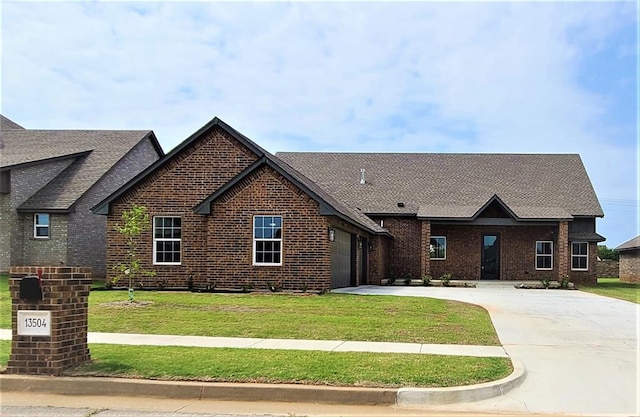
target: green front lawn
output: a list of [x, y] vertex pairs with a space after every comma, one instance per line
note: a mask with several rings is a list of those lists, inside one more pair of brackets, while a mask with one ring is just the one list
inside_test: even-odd
[[580, 290], [593, 293], [600, 295], [616, 298], [640, 304], [640, 284], [623, 283], [617, 278], [598, 278], [598, 282], [597, 285], [591, 286], [580, 285]]
[[157, 292], [136, 291], [136, 301], [152, 303], [138, 307], [127, 306], [125, 292], [97, 291], [90, 294], [89, 330], [103, 332], [166, 334], [209, 336], [300, 339], [405, 342], [489, 345], [500, 345], [487, 311], [481, 307], [453, 301], [414, 297], [372, 296], [359, 296], [343, 294], [308, 295], [274, 294], [228, 294]]
[[[417, 297], [361, 296], [342, 294], [309, 295], [267, 294], [224, 294], [136, 291], [136, 303], [128, 304], [126, 291], [92, 291], [89, 300], [89, 331], [98, 332], [137, 333], [237, 337], [278, 338], [431, 343], [488, 345], [500, 345], [488, 313], [481, 307], [460, 302]], [[11, 328], [10, 300], [6, 276], [0, 279], [0, 328]]]

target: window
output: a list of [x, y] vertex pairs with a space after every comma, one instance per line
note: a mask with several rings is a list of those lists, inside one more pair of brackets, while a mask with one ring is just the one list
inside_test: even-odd
[[571, 270], [588, 270], [588, 242], [573, 242], [572, 245], [572, 254], [571, 252], [572, 265]]
[[50, 219], [49, 214], [43, 213], [35, 213], [34, 216], [34, 238], [49, 238], [50, 236], [49, 229], [50, 231]]
[[439, 260], [446, 260], [446, 237], [440, 236], [434, 236], [430, 238], [430, 259]]
[[277, 266], [282, 265], [282, 216], [254, 216], [253, 239], [253, 265], [266, 265]]
[[11, 191], [11, 171], [7, 170], [8, 171], [0, 171], [0, 194], [9, 194]]
[[162, 217], [158, 216], [154, 218], [154, 256], [154, 264], [181, 264], [181, 217]]
[[553, 270], [553, 241], [536, 241], [536, 270]]

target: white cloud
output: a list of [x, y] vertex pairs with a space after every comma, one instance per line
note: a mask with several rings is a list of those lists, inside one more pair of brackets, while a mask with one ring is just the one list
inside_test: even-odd
[[622, 69], [624, 80], [600, 73], [598, 90], [580, 80], [594, 54], [611, 48], [623, 63], [635, 62], [635, 37], [616, 44], [619, 28], [637, 25], [633, 2], [581, 3], [395, 3], [148, 3], [8, 3], [2, 5], [2, 111], [29, 128], [120, 128], [153, 129], [168, 150], [217, 115], [270, 150], [308, 150], [478, 152], [580, 152], [601, 198], [630, 200], [635, 198], [636, 144], [623, 136], [636, 131], [635, 121], [611, 118], [617, 98], [606, 86], [637, 83], [635, 68]]

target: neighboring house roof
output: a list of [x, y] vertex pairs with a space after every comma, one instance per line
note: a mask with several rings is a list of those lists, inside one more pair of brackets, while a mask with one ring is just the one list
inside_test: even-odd
[[108, 214], [110, 205], [113, 201], [133, 187], [139, 182], [163, 166], [207, 132], [217, 125], [257, 155], [259, 159], [218, 190], [216, 190], [207, 198], [194, 207], [194, 212], [202, 214], [208, 214], [210, 209], [210, 203], [220, 195], [262, 165], [267, 164], [319, 202], [321, 207], [322, 214], [329, 215], [335, 215], [357, 226], [376, 233], [383, 233], [388, 234], [388, 232], [363, 214], [344, 206], [294, 169], [281, 161], [217, 117], [209, 122], [166, 155], [94, 207], [92, 211], [98, 214]]
[[636, 236], [638, 237], [633, 238], [628, 241], [623, 243], [617, 247], [616, 246], [615, 250], [620, 252], [634, 250], [640, 249], [640, 236]]
[[[573, 217], [588, 216], [603, 217], [603, 212], [579, 155], [571, 154], [488, 154], [317, 153], [280, 152], [275, 155], [295, 168], [335, 198], [348, 206], [360, 208], [363, 213], [370, 215], [415, 215], [427, 219], [472, 220], [495, 196], [517, 220], [569, 219]], [[365, 184], [361, 184], [361, 169], [364, 169]]]
[[6, 117], [2, 115], [0, 115], [0, 130], [19, 129], [24, 129], [23, 127]]
[[57, 130], [10, 129], [1, 131], [4, 146], [0, 160], [0, 170], [8, 170], [63, 159], [73, 159], [69, 166], [19, 206], [18, 211], [35, 211], [68, 212], [79, 198], [86, 192], [135, 146], [146, 138], [150, 139], [159, 156], [165, 155], [152, 131]]

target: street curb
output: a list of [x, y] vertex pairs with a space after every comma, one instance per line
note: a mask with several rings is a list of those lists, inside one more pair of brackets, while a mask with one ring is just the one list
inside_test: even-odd
[[2, 392], [13, 391], [56, 394], [61, 395], [89, 395], [189, 399], [226, 400], [282, 402], [297, 402], [354, 405], [391, 405], [396, 403], [397, 389], [344, 387], [284, 384], [221, 383], [184, 381], [163, 381], [94, 377], [61, 377], [10, 375], [0, 375], [0, 385]]
[[397, 406], [405, 408], [415, 408], [428, 405], [437, 405], [466, 402], [478, 401], [502, 395], [521, 384], [524, 380], [526, 376], [526, 370], [522, 362], [512, 359], [514, 370], [510, 375], [502, 379], [495, 381], [467, 386], [443, 388], [430, 388], [426, 389], [416, 388], [399, 388], [397, 395]]
[[396, 405], [400, 407], [407, 408], [450, 403], [475, 401], [501, 395], [520, 384], [526, 375], [524, 367], [519, 361], [513, 360], [514, 372], [507, 377], [497, 381], [461, 387], [441, 388], [402, 388], [398, 389], [318, 386], [312, 385], [233, 383], [198, 382], [190, 381], [166, 381], [92, 377], [62, 377], [15, 375], [5, 374], [0, 375], [0, 386], [3, 393], [13, 391], [64, 395], [90, 395], [188, 399], [314, 403], [325, 404], [358, 405]]

